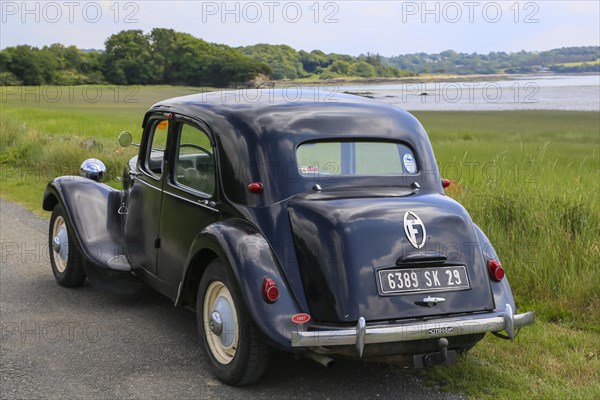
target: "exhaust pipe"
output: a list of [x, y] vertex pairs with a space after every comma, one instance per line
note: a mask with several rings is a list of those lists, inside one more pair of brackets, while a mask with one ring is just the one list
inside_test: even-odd
[[331, 358], [327, 356], [320, 354], [312, 352], [308, 352], [307, 354], [306, 352], [306, 357], [312, 359], [325, 367], [330, 367], [334, 365], [335, 361]]

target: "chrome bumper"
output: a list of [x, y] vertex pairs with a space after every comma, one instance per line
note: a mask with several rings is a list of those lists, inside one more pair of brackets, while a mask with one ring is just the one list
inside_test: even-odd
[[427, 321], [381, 326], [366, 326], [364, 318], [360, 318], [356, 327], [348, 329], [309, 331], [302, 331], [292, 332], [291, 339], [292, 347], [334, 346], [349, 345], [355, 345], [361, 357], [365, 344], [386, 343], [475, 334], [489, 332], [496, 332], [504, 330], [512, 340], [515, 334], [515, 328], [527, 325], [533, 324], [535, 320], [535, 312], [529, 312], [515, 315], [511, 306], [506, 304], [504, 313], [498, 313], [435, 319]]

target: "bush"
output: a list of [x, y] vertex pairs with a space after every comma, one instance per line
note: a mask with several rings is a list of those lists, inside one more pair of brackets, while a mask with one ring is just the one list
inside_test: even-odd
[[0, 86], [18, 86], [22, 84], [22, 82], [13, 74], [9, 72], [0, 72]]

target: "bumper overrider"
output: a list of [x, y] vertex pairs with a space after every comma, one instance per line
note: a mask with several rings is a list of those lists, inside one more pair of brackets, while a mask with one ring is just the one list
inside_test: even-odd
[[326, 330], [302, 331], [292, 332], [291, 339], [292, 347], [323, 347], [349, 345], [355, 345], [360, 357], [362, 357], [365, 344], [389, 343], [475, 334], [481, 333], [505, 331], [509, 338], [513, 339], [515, 335], [515, 328], [535, 323], [535, 312], [528, 312], [515, 315], [511, 305], [506, 304], [504, 312], [473, 315], [434, 319], [420, 322], [413, 321], [405, 323], [367, 326], [364, 318], [360, 318], [355, 328], [349, 328]]

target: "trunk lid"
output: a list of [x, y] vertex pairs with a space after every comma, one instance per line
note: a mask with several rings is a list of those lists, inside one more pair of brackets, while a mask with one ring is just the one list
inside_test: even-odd
[[[357, 321], [362, 316], [368, 321], [389, 320], [490, 310], [494, 309], [494, 303], [484, 259], [471, 218], [462, 206], [448, 197], [438, 194], [411, 194], [403, 196], [395, 195], [372, 197], [362, 194], [327, 194], [298, 197], [290, 201], [288, 208], [301, 275], [311, 314], [315, 321], [336, 323]], [[418, 281], [418, 290], [395, 295], [389, 292], [390, 285], [379, 281], [395, 280], [396, 275], [388, 276], [390, 270], [401, 273], [395, 287], [402, 286], [407, 271], [409, 284]], [[428, 296], [446, 299], [434, 306], [423, 301]], [[449, 290], [435, 284], [448, 285], [452, 279], [460, 284]], [[457, 268], [465, 272], [469, 283], [467, 289], [463, 273], [454, 272]], [[423, 225], [426, 232], [423, 244]]]

